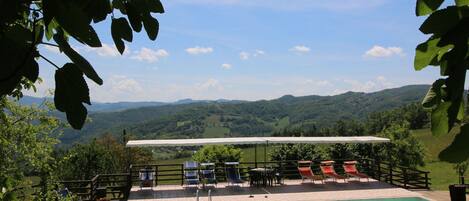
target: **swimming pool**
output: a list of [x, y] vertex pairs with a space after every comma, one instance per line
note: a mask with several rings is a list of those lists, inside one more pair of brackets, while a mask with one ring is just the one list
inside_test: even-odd
[[428, 200], [418, 197], [406, 197], [402, 198], [384, 198], [368, 199], [363, 199], [351, 200], [347, 200], [350, 201], [426, 201]]

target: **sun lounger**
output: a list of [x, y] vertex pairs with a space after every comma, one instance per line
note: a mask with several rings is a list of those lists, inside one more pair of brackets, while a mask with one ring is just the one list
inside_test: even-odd
[[217, 183], [217, 181], [215, 171], [215, 164], [213, 163], [202, 163], [200, 164], [201, 168], [200, 172], [201, 174], [201, 179], [203, 183], [204, 186], [209, 184], [213, 184], [216, 185]]
[[333, 165], [334, 163], [334, 161], [322, 161], [320, 167], [322, 173], [325, 177], [332, 178], [334, 182], [335, 181], [342, 179], [346, 182], [346, 177], [340, 175], [336, 173], [336, 172]]
[[237, 184], [241, 184], [241, 185], [246, 182], [245, 181], [241, 179], [240, 173], [238, 168], [239, 162], [226, 162], [225, 165], [225, 170], [226, 178], [229, 186], [230, 185]]
[[298, 161], [298, 170], [302, 180], [302, 184], [303, 183], [305, 179], [310, 179], [312, 183], [317, 180], [322, 182], [323, 184], [323, 177], [322, 177], [319, 175], [315, 175], [311, 168], [312, 161]]
[[347, 175], [347, 176], [352, 177], [358, 178], [359, 182], [361, 178], [367, 179], [368, 182], [369, 180], [369, 176], [363, 173], [359, 172], [357, 168], [356, 167], [357, 161], [345, 161], [343, 165], [344, 170]]
[[198, 167], [198, 163], [193, 161], [186, 161], [184, 164], [184, 182], [187, 186], [194, 185], [198, 186], [200, 182], [199, 177]]
[[153, 169], [149, 168], [144, 168], [146, 169], [142, 169], [139, 171], [140, 187], [141, 191], [143, 188], [144, 187], [151, 187], [153, 190], [155, 176], [155, 172]]

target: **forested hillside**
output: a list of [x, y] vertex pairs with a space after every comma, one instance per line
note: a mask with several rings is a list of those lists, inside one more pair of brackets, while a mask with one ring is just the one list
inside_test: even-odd
[[114, 112], [102, 112], [91, 114], [90, 120], [81, 131], [71, 130], [66, 130], [62, 140], [63, 145], [69, 145], [75, 142], [89, 139], [107, 133], [118, 135], [125, 129], [138, 139], [150, 138], [181, 138], [270, 135], [275, 132], [286, 128], [305, 127], [314, 127], [319, 128], [329, 126], [339, 120], [363, 120], [371, 113], [390, 109], [405, 105], [409, 103], [421, 101], [429, 87], [428, 85], [412, 85], [371, 93], [349, 92], [333, 96], [310, 96], [296, 97], [288, 95], [277, 99], [251, 102], [202, 102], [174, 105], [166, 105], [151, 107], [144, 107]]

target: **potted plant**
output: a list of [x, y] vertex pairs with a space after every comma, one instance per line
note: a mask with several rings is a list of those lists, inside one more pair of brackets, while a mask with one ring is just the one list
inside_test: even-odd
[[451, 200], [453, 201], [466, 200], [466, 187], [464, 179], [464, 175], [467, 170], [469, 164], [468, 161], [464, 161], [466, 162], [462, 162], [455, 165], [454, 168], [457, 172], [459, 176], [459, 184], [454, 184], [449, 186]]

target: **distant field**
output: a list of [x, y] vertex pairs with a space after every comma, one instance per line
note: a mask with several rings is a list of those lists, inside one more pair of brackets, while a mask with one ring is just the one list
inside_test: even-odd
[[[449, 134], [436, 137], [432, 135], [430, 129], [422, 129], [413, 131], [413, 134], [424, 143], [426, 150], [426, 156], [425, 161], [426, 165], [422, 169], [430, 171], [431, 185], [432, 189], [439, 190], [448, 190], [448, 185], [458, 182], [458, 176], [456, 172], [453, 167], [455, 165], [445, 162], [439, 161], [438, 156], [439, 152], [451, 143], [459, 129], [455, 128]], [[467, 173], [465, 177], [469, 176]]]

